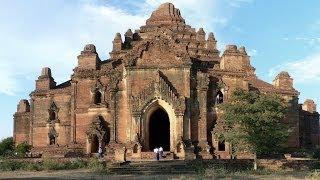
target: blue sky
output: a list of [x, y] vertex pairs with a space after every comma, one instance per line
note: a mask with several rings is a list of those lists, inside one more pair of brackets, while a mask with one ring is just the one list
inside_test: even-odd
[[[35, 87], [35, 80], [44, 66], [51, 67], [55, 80], [60, 83], [70, 78], [71, 73], [77, 62], [77, 56], [86, 43], [94, 43], [101, 58], [106, 60], [111, 47], [111, 43], [116, 32], [124, 33], [128, 28], [136, 29], [144, 24], [151, 12], [160, 4], [169, 1], [159, 0], [77, 0], [2, 0], [0, 8], [0, 120], [0, 139], [12, 135], [13, 123], [12, 118], [19, 100], [29, 98], [29, 94]], [[320, 87], [320, 1], [314, 0], [305, 1], [293, 0], [270, 0], [266, 1], [260, 0], [172, 0], [176, 7], [180, 9], [183, 16], [189, 24], [196, 28], [203, 27], [206, 32], [214, 32], [218, 43], [218, 47], [222, 52], [226, 44], [245, 45], [251, 57], [251, 62], [256, 68], [256, 72], [259, 77], [267, 82], [271, 82], [277, 73], [282, 70], [287, 70], [294, 79], [295, 88], [301, 92], [300, 103], [307, 98], [314, 99], [318, 105], [320, 101], [319, 91]]]

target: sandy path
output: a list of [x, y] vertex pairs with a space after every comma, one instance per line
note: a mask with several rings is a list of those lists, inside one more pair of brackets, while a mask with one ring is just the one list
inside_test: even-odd
[[[113, 180], [113, 179], [117, 180], [121, 179], [125, 180], [140, 179], [152, 179], [156, 180], [169, 179], [173, 180], [196, 179], [213, 179], [211, 178], [201, 178], [196, 176], [184, 175], [158, 175], [160, 176], [154, 175], [114, 175], [105, 175], [94, 173], [89, 170], [85, 169], [78, 169], [76, 170], [70, 170], [48, 171], [24, 171], [4, 172], [0, 172], [0, 179], [58, 179], [104, 179]], [[295, 179], [306, 179], [304, 174], [297, 173], [296, 175], [288, 174], [280, 176], [275, 175], [243, 176], [237, 176], [227, 177], [227, 179], [244, 179], [248, 180], [253, 179], [286, 179], [290, 180]], [[218, 177], [213, 178], [215, 179], [226, 179], [226, 177]]]

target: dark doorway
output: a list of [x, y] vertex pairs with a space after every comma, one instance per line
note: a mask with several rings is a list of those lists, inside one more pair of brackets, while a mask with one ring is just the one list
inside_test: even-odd
[[98, 135], [93, 135], [91, 141], [91, 153], [98, 153], [99, 145], [99, 140], [97, 136]]
[[49, 141], [50, 145], [55, 145], [56, 143], [56, 139], [54, 135], [49, 135]]
[[94, 103], [96, 104], [100, 104], [102, 101], [102, 95], [100, 91], [96, 91], [94, 99]]
[[56, 112], [54, 110], [50, 110], [49, 113], [49, 118], [50, 122], [56, 120]]
[[223, 142], [219, 141], [218, 144], [218, 151], [225, 151], [225, 141], [221, 141]]
[[152, 150], [156, 147], [160, 147], [161, 146], [164, 150], [165, 151], [169, 151], [170, 149], [170, 124], [168, 114], [162, 109], [160, 108], [155, 111], [154, 111], [150, 117], [149, 126], [149, 144], [150, 150]]

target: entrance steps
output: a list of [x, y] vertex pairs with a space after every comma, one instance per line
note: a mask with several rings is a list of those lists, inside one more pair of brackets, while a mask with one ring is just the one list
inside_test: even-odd
[[[153, 161], [156, 160], [156, 157], [154, 152], [141, 152], [141, 157], [143, 157], [139, 160]], [[168, 151], [164, 151], [163, 156], [161, 159], [168, 160], [172, 160], [174, 159], [173, 154], [173, 153]]]
[[189, 165], [188, 165], [186, 161], [178, 160], [162, 160], [158, 161], [154, 160], [152, 161], [128, 162], [116, 166], [112, 166], [110, 169], [110, 173], [112, 174], [139, 175], [157, 175], [162, 174], [160, 175], [183, 174], [196, 174], [195, 170]]

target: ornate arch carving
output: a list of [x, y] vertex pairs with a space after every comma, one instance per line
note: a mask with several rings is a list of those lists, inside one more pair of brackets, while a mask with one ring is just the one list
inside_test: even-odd
[[[94, 86], [92, 86], [91, 91], [92, 96], [91, 101], [92, 104], [104, 104], [106, 101], [105, 97], [106, 93], [105, 94], [106, 90], [105, 86], [103, 86], [103, 85], [99, 79], [97, 80], [96, 81], [96, 82]], [[99, 100], [97, 100], [97, 96], [99, 96]], [[97, 102], [98, 101], [100, 102]]]
[[59, 109], [55, 103], [56, 102], [52, 102], [48, 110], [48, 113], [49, 117], [47, 121], [48, 123], [53, 124], [57, 122], [59, 122], [58, 114], [59, 110]]
[[165, 101], [172, 106], [174, 110], [176, 115], [183, 115], [185, 111], [185, 99], [178, 94], [176, 90], [167, 79], [159, 70], [157, 80], [150, 84], [147, 88], [143, 90], [136, 96], [132, 96], [131, 98], [132, 110], [133, 114], [140, 114], [149, 104], [155, 100], [160, 99], [164, 100]]
[[96, 116], [93, 120], [90, 126], [87, 130], [86, 133], [88, 137], [89, 142], [91, 142], [93, 136], [97, 136], [100, 142], [104, 142], [107, 143], [110, 139], [110, 130], [108, 125], [104, 120], [102, 116]]

